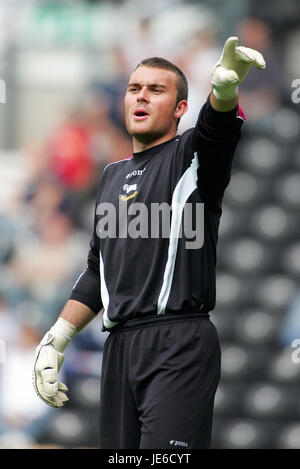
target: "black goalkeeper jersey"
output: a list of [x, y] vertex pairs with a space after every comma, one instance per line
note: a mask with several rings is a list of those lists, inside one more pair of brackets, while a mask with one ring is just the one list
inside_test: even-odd
[[169, 313], [186, 314], [214, 310], [216, 298], [216, 249], [222, 202], [224, 191], [230, 180], [232, 161], [239, 138], [244, 116], [239, 107], [229, 112], [217, 112], [210, 106], [209, 98], [201, 110], [195, 127], [186, 131], [182, 135], [138, 153], [134, 153], [132, 157], [107, 165], [100, 179], [96, 196], [94, 227], [86, 269], [74, 285], [71, 298], [79, 301], [90, 307], [96, 315], [103, 307], [103, 326], [107, 330], [130, 319], [146, 318]]

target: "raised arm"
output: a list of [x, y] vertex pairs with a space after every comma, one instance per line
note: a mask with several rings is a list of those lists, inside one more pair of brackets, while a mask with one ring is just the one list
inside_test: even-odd
[[212, 92], [210, 96], [210, 102], [213, 108], [220, 112], [227, 112], [235, 108], [238, 102], [238, 87], [243, 82], [252, 66], [253, 66], [259, 69], [264, 69], [266, 65], [263, 57], [261, 53], [255, 50], [241, 46], [237, 46], [238, 41], [238, 37], [233, 36], [228, 38], [225, 44], [220, 58], [214, 68], [212, 76]]
[[221, 201], [225, 190], [230, 180], [232, 161], [236, 148], [241, 136], [241, 127], [245, 119], [244, 114], [238, 105], [238, 87], [244, 80], [251, 66], [257, 67], [261, 69], [265, 68], [265, 62], [261, 54], [255, 50], [243, 47], [237, 47], [238, 37], [230, 37], [225, 44], [220, 58], [212, 71], [212, 90], [205, 104], [200, 111], [199, 117], [190, 140], [192, 154], [197, 152], [199, 164], [198, 177], [199, 188], [203, 201], [213, 205], [219, 210]]

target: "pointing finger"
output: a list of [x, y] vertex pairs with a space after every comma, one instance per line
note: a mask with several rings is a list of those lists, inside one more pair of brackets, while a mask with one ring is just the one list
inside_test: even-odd
[[225, 59], [234, 57], [237, 44], [239, 38], [235, 36], [230, 36], [226, 41], [223, 50], [222, 58]]

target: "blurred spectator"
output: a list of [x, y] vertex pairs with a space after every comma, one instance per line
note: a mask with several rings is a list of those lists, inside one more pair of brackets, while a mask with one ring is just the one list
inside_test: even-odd
[[14, 232], [12, 225], [9, 220], [5, 217], [0, 215], [0, 262], [4, 264], [5, 263], [10, 259], [13, 253], [14, 248], [13, 241], [13, 230]]
[[180, 124], [180, 132], [194, 126], [197, 120], [200, 108], [206, 100], [211, 90], [211, 77], [212, 71], [221, 54], [220, 45], [219, 46], [217, 31], [212, 28], [202, 28], [197, 31], [186, 41], [180, 54], [178, 55], [177, 64], [186, 74], [189, 85], [188, 113], [183, 118]]
[[[111, 162], [130, 155], [132, 150], [129, 138], [125, 136], [118, 123], [113, 122], [110, 116], [110, 96], [93, 86], [83, 92], [80, 103], [62, 124], [57, 127], [47, 141], [45, 147], [47, 165], [45, 169], [62, 187], [66, 193], [74, 197], [76, 201], [85, 199], [90, 196], [99, 178], [104, 167]], [[115, 116], [120, 114], [124, 104], [116, 99], [111, 104], [114, 108]], [[115, 94], [112, 86], [110, 94]]]
[[84, 237], [85, 241], [76, 233], [72, 231], [72, 222], [64, 213], [54, 212], [50, 214], [46, 212], [37, 220], [35, 234], [29, 237], [16, 247], [16, 252], [10, 263], [16, 282], [16, 294], [23, 300], [33, 299], [40, 305], [44, 315], [43, 323], [48, 324], [56, 317], [70, 291], [71, 286], [75, 273], [82, 269], [83, 257], [81, 251], [82, 244], [87, 243], [88, 236]]
[[0, 293], [0, 339], [6, 341], [4, 342], [13, 344], [17, 342], [17, 338], [19, 329], [19, 325], [17, 321], [9, 307], [7, 303], [4, 295]]
[[85, 125], [80, 111], [78, 110], [69, 115], [65, 122], [54, 131], [48, 142], [48, 161], [49, 169], [54, 176], [68, 189], [77, 191], [82, 190], [94, 182], [95, 166], [91, 153], [91, 138], [89, 130]]
[[123, 49], [120, 45], [116, 44], [109, 50], [113, 73], [109, 81], [104, 83], [95, 81], [91, 83], [89, 88], [95, 96], [92, 98], [97, 100], [103, 109], [105, 103], [106, 103], [108, 114], [113, 124], [124, 133], [125, 137], [129, 138], [125, 125], [124, 104], [124, 97], [127, 87], [129, 74], [131, 73], [131, 69], [128, 63]]
[[133, 33], [122, 45], [125, 58], [128, 64], [129, 70], [134, 70], [140, 61], [146, 58], [157, 56], [164, 56], [166, 52], [160, 39], [157, 35], [152, 33], [152, 21], [150, 16], [144, 16], [137, 21], [133, 28]]
[[[32, 372], [33, 360], [35, 349], [41, 338], [39, 330], [29, 324], [17, 322], [7, 310], [3, 312], [3, 302], [0, 308], [0, 318], [1, 336], [6, 343], [5, 362], [0, 368], [0, 447], [9, 448], [25, 448], [34, 445], [42, 431], [50, 424], [54, 409], [49, 408], [34, 394], [32, 386]], [[2, 328], [3, 324], [9, 322], [9, 328]], [[10, 318], [6, 317], [9, 313]]]
[[27, 187], [24, 196], [25, 201], [28, 205], [32, 214], [32, 223], [34, 224], [39, 220], [41, 216], [44, 217], [57, 211], [63, 213], [72, 215], [72, 205], [68, 198], [68, 193], [59, 182], [50, 178], [41, 177], [33, 182]]
[[[107, 164], [131, 155], [132, 149], [131, 141], [117, 125], [112, 120], [110, 116], [110, 106], [109, 95], [106, 95], [100, 88], [96, 91], [90, 90], [86, 95], [82, 104], [84, 111], [86, 125], [91, 137], [91, 154], [97, 169], [95, 176], [97, 180], [100, 176], [103, 169]], [[118, 114], [123, 107], [123, 102], [116, 101], [117, 108], [116, 111]]]
[[276, 47], [270, 28], [265, 22], [257, 18], [249, 18], [242, 19], [237, 28], [237, 35], [239, 38], [239, 44], [243, 44], [244, 46], [258, 50], [262, 53], [266, 61], [266, 68], [263, 74], [253, 67], [250, 71], [240, 90], [240, 101], [241, 105], [246, 111], [248, 121], [258, 122], [271, 116], [272, 112], [279, 107], [283, 88], [283, 83], [282, 79], [284, 75], [281, 64], [279, 62], [279, 52]]

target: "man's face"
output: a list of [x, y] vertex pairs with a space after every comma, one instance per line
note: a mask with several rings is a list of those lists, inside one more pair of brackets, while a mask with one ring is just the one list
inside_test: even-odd
[[125, 98], [125, 106], [126, 126], [129, 133], [137, 140], [141, 142], [148, 143], [161, 139], [162, 137], [171, 138], [175, 135], [177, 116], [176, 112], [177, 88], [177, 75], [173, 72], [168, 70], [144, 66], [140, 66], [130, 77]]

